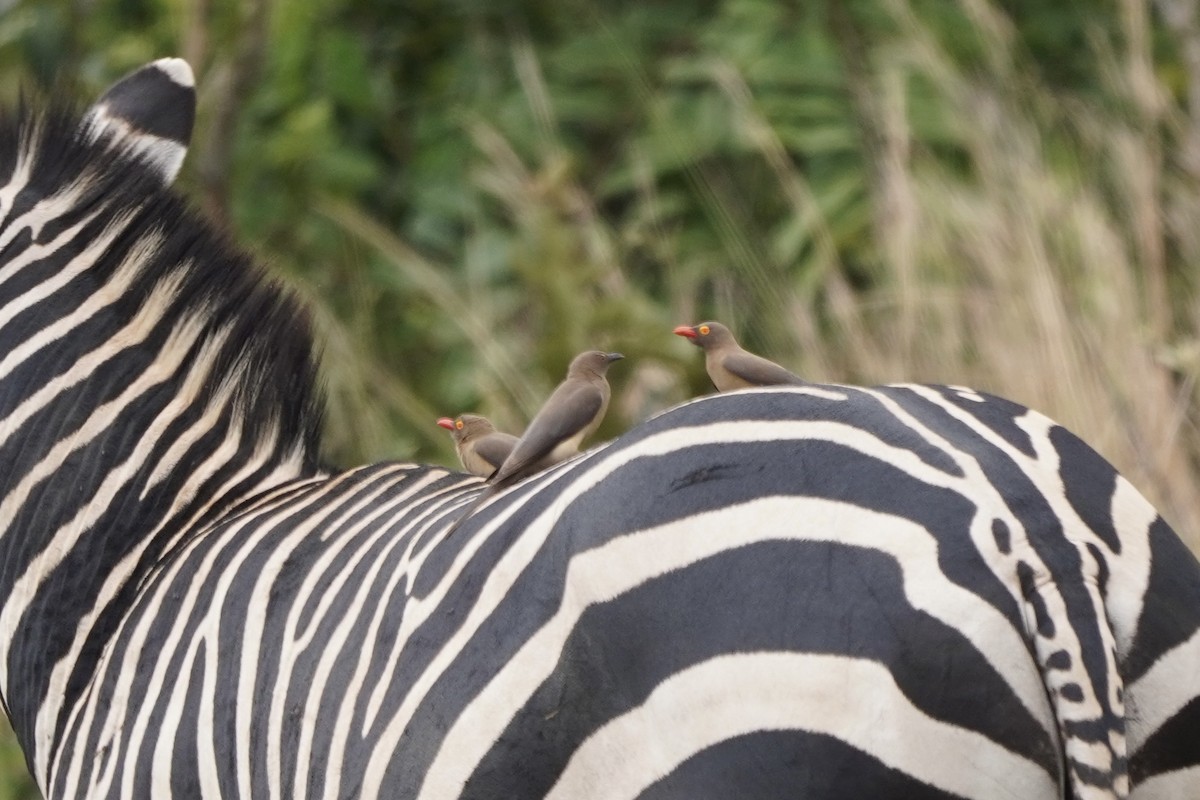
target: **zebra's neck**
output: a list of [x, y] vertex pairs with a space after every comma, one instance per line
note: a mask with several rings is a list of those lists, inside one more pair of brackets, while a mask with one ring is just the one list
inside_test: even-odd
[[[313, 475], [321, 415], [305, 318], [291, 298], [264, 282], [258, 269], [186, 208], [145, 165], [103, 150], [104, 142], [78, 135], [79, 119], [62, 113], [0, 121], [0, 465], [0, 684], [7, 698], [19, 682], [22, 706], [9, 709], [29, 754], [28, 725], [46, 691], [76, 691], [140, 578], [187, 532], [201, 528], [242, 499], [289, 480]], [[69, 655], [76, 667], [61, 686], [49, 686], [53, 665]]]

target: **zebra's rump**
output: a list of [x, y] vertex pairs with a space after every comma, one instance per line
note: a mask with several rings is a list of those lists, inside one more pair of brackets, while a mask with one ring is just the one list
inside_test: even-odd
[[[1183, 723], [1190, 707], [1137, 689], [1164, 659], [1194, 659], [1200, 602], [1165, 622], [1147, 588], [1166, 580], [1200, 585], [1196, 561], [1180, 557], [1164, 524], [1097, 456], [1086, 486], [1057, 469], [1054, 452], [1078, 462], [1078, 441], [1043, 417], [1011, 403], [942, 387], [805, 387], [707, 398], [661, 415], [612, 443], [501, 494], [447, 535], [480, 484], [457, 473], [386, 463], [281, 488], [192, 540], [148, 583], [102, 663], [84, 705], [66, 726], [64, 752], [105, 754], [55, 765], [53, 794], [157, 796], [166, 788], [181, 796], [374, 797], [1059, 797], [1069, 769], [1100, 797], [1119, 791], [1126, 772], [1121, 694], [1161, 720], [1151, 731], [1128, 731], [1135, 775], [1159, 729]], [[1102, 582], [1112, 628], [1097, 622], [1085, 588]], [[1092, 761], [1064, 759], [1062, 741], [1075, 737]], [[1171, 556], [1138, 573], [1133, 564], [1162, 549]]]

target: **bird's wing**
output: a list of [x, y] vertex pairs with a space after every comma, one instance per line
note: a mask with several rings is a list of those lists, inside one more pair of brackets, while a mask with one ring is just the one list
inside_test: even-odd
[[760, 386], [771, 385], [793, 385], [807, 383], [803, 379], [773, 362], [748, 352], [743, 351], [728, 354], [723, 358], [722, 363], [726, 370], [749, 383]]
[[510, 454], [518, 440], [515, 436], [503, 433], [491, 433], [480, 438], [475, 444], [474, 449], [476, 454], [494, 468], [498, 468]]
[[583, 430], [593, 420], [603, 404], [603, 398], [600, 390], [590, 383], [581, 382], [573, 385], [561, 385], [550, 397], [529, 424], [500, 470], [491, 479], [494, 483], [517, 473], [548, 455], [557, 445]]

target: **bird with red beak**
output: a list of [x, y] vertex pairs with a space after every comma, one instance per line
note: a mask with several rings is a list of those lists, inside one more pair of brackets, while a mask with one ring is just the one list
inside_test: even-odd
[[738, 344], [731, 331], [719, 322], [708, 321], [690, 326], [679, 326], [674, 329], [674, 334], [685, 337], [705, 351], [705, 364], [708, 375], [719, 393], [738, 389], [777, 385], [806, 385], [806, 381], [775, 363], [745, 350]]

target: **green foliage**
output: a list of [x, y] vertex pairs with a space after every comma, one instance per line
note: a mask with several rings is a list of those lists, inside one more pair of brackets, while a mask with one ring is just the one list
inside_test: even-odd
[[1034, 406], [1081, 433], [1159, 504], [1187, 540], [1199, 547], [1197, 377], [1200, 373], [1196, 263], [1200, 263], [1200, 76], [1181, 54], [1200, 47], [1196, 33], [1135, 3], [1019, 0], [830, 0], [808, 3], [738, 0], [644, 3], [327, 0], [269, 5], [263, 0], [145, 0], [82, 5], [65, 0], [19, 0], [0, 20], [0, 96], [10, 101], [22, 82], [46, 88], [64, 74], [84, 99], [137, 63], [171, 53], [192, 59], [201, 88], [199, 129], [182, 180], [185, 190], [261, 256], [313, 308], [331, 404], [327, 452], [338, 463], [394, 457], [455, 463], [448, 436], [433, 425], [436, 416], [478, 410], [516, 433], [562, 375], [573, 352], [590, 347], [618, 348], [630, 357], [612, 371], [615, 401], [600, 435], [608, 437], [673, 403], [710, 389], [697, 352], [670, 334], [672, 325], [715, 317], [732, 325], [744, 343], [817, 380], [865, 383], [904, 380], [973, 384]]
[[35, 800], [41, 796], [26, 767], [24, 756], [6, 719], [0, 714], [0, 800]]

